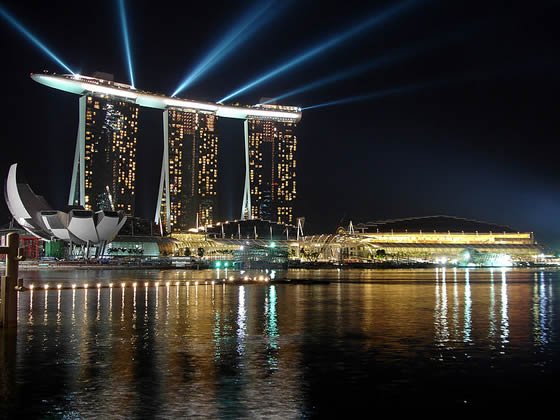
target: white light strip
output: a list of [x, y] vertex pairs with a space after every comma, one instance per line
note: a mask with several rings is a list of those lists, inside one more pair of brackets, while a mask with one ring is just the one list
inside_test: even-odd
[[84, 90], [89, 91], [96, 93], [100, 93], [108, 95], [124, 97], [132, 99], [136, 99], [139, 95], [137, 93], [128, 91], [123, 89], [119, 89], [110, 87], [87, 83], [81, 82], [77, 82]]
[[207, 111], [212, 112], [221, 117], [238, 119], [257, 118], [274, 118], [297, 121], [301, 120], [301, 112], [295, 112], [239, 106], [240, 107], [217, 104], [178, 99], [147, 93], [138, 92], [129, 88], [107, 86], [95, 83], [87, 83], [88, 79], [93, 81], [97, 79], [86, 76], [76, 76], [37, 74], [31, 74], [32, 79], [40, 83], [53, 88], [76, 94], [83, 94], [86, 92], [90, 92], [126, 98], [134, 100], [138, 105], [152, 108], [163, 109], [170, 107], [187, 108]]
[[208, 104], [176, 99], [166, 98], [162, 99], [162, 103], [168, 106], [186, 108], [201, 109], [215, 112], [219, 109], [217, 105]]

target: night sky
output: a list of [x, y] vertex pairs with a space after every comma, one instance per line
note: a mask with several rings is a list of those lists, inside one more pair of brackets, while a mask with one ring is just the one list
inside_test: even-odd
[[[337, 99], [429, 82], [424, 88], [381, 96], [370, 100], [304, 111], [298, 130], [298, 199], [295, 215], [306, 217], [306, 233], [330, 232], [343, 223], [402, 217], [445, 214], [505, 224], [522, 231], [534, 231], [541, 242], [560, 246], [560, 188], [558, 94], [559, 54], [558, 2], [421, 0], [409, 10], [340, 44], [232, 100], [248, 104], [258, 103], [260, 97], [273, 97], [304, 84], [417, 45], [428, 46], [418, 54], [283, 100], [285, 104], [305, 107]], [[0, 115], [0, 172], [4, 178], [11, 163], [18, 162], [32, 187], [54, 206], [63, 208], [68, 196], [78, 120], [78, 97], [32, 82], [28, 73], [46, 70], [59, 73], [67, 72], [0, 18], [1, 78], [3, 82]], [[192, 68], [256, 2], [228, 1], [126, 1], [136, 85], [140, 89], [171, 94]], [[216, 101], [255, 78], [397, 2], [379, 1], [278, 1], [261, 29], [179, 96], [189, 98]], [[116, 1], [76, 2], [15, 1], [0, 2], [77, 73], [88, 75], [98, 70], [115, 74], [115, 81], [129, 82]], [[163, 133], [161, 111], [141, 108], [138, 144], [137, 189], [137, 216], [153, 217], [160, 171]], [[242, 190], [242, 123], [220, 120], [220, 213], [222, 218], [239, 217]], [[8, 211], [2, 199], [0, 223], [9, 222]]]

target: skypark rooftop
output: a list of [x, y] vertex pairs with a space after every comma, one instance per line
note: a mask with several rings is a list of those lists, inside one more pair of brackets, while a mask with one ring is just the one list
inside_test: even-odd
[[220, 117], [239, 119], [270, 119], [297, 122], [301, 119], [301, 108], [292, 106], [272, 105], [260, 105], [248, 106], [226, 105], [219, 103], [196, 101], [149, 92], [137, 89], [129, 85], [88, 76], [65, 74], [32, 73], [31, 77], [34, 81], [56, 89], [80, 95], [86, 94], [90, 92], [124, 98], [132, 100], [140, 106], [159, 109], [165, 109], [170, 107], [190, 109], [205, 112], [214, 113]]

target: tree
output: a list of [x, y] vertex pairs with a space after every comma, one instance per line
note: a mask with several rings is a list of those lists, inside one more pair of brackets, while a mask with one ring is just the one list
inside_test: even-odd
[[387, 255], [386, 256], [386, 251], [383, 249], [378, 249], [375, 254], [375, 257], [381, 259], [385, 259]]

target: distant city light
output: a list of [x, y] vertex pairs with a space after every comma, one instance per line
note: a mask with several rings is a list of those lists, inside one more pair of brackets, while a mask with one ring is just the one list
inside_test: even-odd
[[172, 95], [175, 96], [188, 87], [231, 54], [241, 45], [264, 25], [275, 14], [268, 12], [273, 2], [269, 1], [264, 2], [258, 1], [255, 6], [238, 21], [235, 25], [195, 67], [176, 89]]
[[119, 0], [119, 10], [123, 42], [125, 49], [130, 80], [130, 83], [133, 88], [135, 87], [134, 77], [133, 70], [132, 57], [130, 45], [130, 41], [128, 28], [126, 14], [125, 3], [124, 5], [125, 0]]
[[379, 26], [399, 14], [407, 10], [420, 1], [417, 0], [406, 0], [398, 4], [372, 16], [329, 39], [312, 47], [284, 63], [262, 75], [226, 96], [217, 102], [225, 102], [263, 83], [268, 80], [281, 74], [297, 66], [306, 62], [320, 54], [361, 33], [368, 29]]
[[500, 254], [495, 257], [495, 258], [492, 265], [496, 267], [509, 267], [513, 265], [513, 262], [511, 256], [506, 254]]
[[4, 7], [0, 6], [0, 15], [11, 25], [19, 32], [23, 35], [57, 63], [70, 73], [74, 75], [75, 73], [49, 48], [27, 29], [13, 16], [7, 11]]

